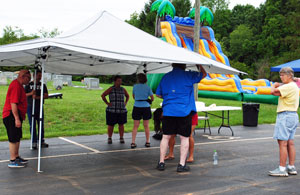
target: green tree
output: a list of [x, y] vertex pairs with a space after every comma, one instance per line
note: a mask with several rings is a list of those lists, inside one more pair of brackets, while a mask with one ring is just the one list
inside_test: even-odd
[[212, 28], [214, 31], [216, 40], [217, 40], [222, 43], [223, 47], [222, 48], [223, 51], [229, 50], [230, 45], [229, 42], [229, 35], [233, 30], [233, 26], [231, 22], [231, 11], [228, 9], [224, 9], [226, 10], [217, 10], [214, 15], [215, 19], [214, 18], [214, 23], [212, 24]]
[[265, 6], [265, 15], [264, 24], [262, 28], [262, 32], [259, 39], [258, 50], [258, 52], [264, 56], [265, 57], [272, 58], [279, 55], [284, 52], [288, 50], [287, 44], [283, 44], [282, 38], [283, 40], [288, 34], [289, 28], [286, 24], [286, 18], [282, 12], [281, 9], [285, 9], [286, 4], [286, 0], [267, 0]]
[[126, 22], [134, 26], [139, 28], [141, 25], [140, 19], [139, 18], [139, 14], [136, 12], [134, 12], [134, 13], [130, 15], [130, 19], [128, 20], [126, 20]]
[[237, 61], [242, 62], [248, 65], [250, 64], [256, 59], [255, 54], [256, 47], [256, 43], [253, 39], [253, 33], [251, 29], [247, 26], [242, 24], [243, 25], [238, 26], [230, 35], [230, 47], [231, 59], [233, 59]]
[[57, 36], [62, 33], [62, 32], [57, 29], [59, 28], [54, 28], [53, 30], [49, 31], [43, 28], [39, 30], [40, 37], [45, 38], [53, 38]]
[[299, 0], [290, 0], [287, 4], [288, 10], [289, 10], [286, 16], [286, 28], [288, 29], [287, 36], [283, 38], [283, 42], [287, 45], [288, 49], [288, 51], [286, 51], [284, 55], [286, 56], [289, 61], [300, 58], [300, 21], [300, 4]]
[[224, 10], [228, 9], [229, 1], [227, 0], [201, 0], [201, 6], [205, 6], [209, 8], [213, 13], [218, 10]]
[[134, 13], [135, 14], [131, 14], [131, 16], [129, 20], [127, 20], [125, 21], [132, 25], [133, 25], [138, 28], [153, 35], [155, 34], [155, 25], [156, 13], [152, 12], [150, 12], [151, 4], [155, 1], [153, 0], [149, 0], [149, 2], [147, 3], [145, 3], [144, 10], [139, 14], [138, 15]]
[[32, 35], [28, 36], [24, 35], [23, 30], [17, 27], [6, 26], [3, 30], [3, 35], [0, 39], [0, 45], [8, 44], [31, 39], [38, 38], [38, 36], [36, 35]]
[[250, 5], [236, 5], [232, 10], [231, 19], [231, 23], [234, 29], [235, 28], [242, 24], [244, 24], [248, 26], [254, 30], [257, 33], [261, 32], [261, 28], [263, 25], [263, 16], [261, 10], [263, 7], [259, 9], [256, 9], [254, 6]]
[[172, 4], [173, 4], [176, 10], [176, 15], [180, 17], [187, 17], [189, 12], [191, 8], [191, 4], [190, 0], [172, 0]]

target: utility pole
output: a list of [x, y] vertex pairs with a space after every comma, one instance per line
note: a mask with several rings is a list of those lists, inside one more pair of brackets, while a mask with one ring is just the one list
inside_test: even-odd
[[[199, 45], [200, 29], [200, 0], [195, 0], [195, 14], [194, 31], [194, 52], [199, 53]], [[194, 84], [194, 93], [195, 101], [199, 100], [198, 99], [198, 84]]]

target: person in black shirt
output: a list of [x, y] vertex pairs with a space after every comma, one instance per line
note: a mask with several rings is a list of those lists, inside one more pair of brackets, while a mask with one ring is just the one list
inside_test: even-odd
[[[37, 149], [37, 142], [39, 137], [37, 137], [36, 128], [36, 123], [38, 123], [38, 128], [40, 125], [39, 120], [40, 112], [40, 108], [41, 88], [41, 75], [42, 77], [41, 71], [38, 70], [34, 79], [36, 79], [36, 90], [34, 90], [34, 82], [32, 81], [27, 85], [25, 86], [25, 90], [27, 98], [27, 103], [28, 105], [27, 110], [27, 114], [29, 122], [30, 128], [30, 134], [31, 132], [32, 120], [32, 116], [33, 112], [32, 111], [33, 99], [35, 99], [34, 119], [33, 126], [33, 132], [32, 147], [33, 149]], [[44, 136], [44, 111], [42, 114], [42, 122], [41, 141], [41, 147], [46, 148], [44, 147], [48, 147], [48, 143], [45, 143]], [[44, 83], [44, 99], [48, 99], [48, 91], [46, 86]]]

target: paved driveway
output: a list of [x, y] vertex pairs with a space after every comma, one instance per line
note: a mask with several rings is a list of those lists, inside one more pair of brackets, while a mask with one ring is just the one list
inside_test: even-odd
[[[144, 148], [145, 139], [143, 133], [139, 133], [137, 137], [137, 149], [130, 149], [131, 134], [125, 134], [125, 144], [119, 144], [117, 134], [113, 139], [113, 145], [107, 145], [105, 135], [70, 137], [47, 139], [50, 147], [42, 151], [43, 157], [41, 167], [43, 173], [37, 173], [37, 151], [30, 151], [28, 139], [21, 142], [21, 156], [30, 160], [28, 167], [16, 170], [7, 168], [7, 159], [9, 155], [7, 142], [0, 142], [0, 195], [19, 194], [25, 195], [38, 194], [128, 194], [245, 194], [299, 194], [299, 176], [290, 176], [286, 178], [277, 178], [268, 176], [267, 172], [278, 166], [278, 147], [276, 141], [272, 139], [274, 125], [260, 125], [256, 127], [233, 126], [235, 137], [231, 137], [230, 131], [226, 129], [221, 130], [221, 135], [217, 135], [217, 128], [212, 128], [212, 136], [204, 134], [202, 130], [197, 130], [195, 137], [195, 162], [190, 164], [191, 172], [178, 174], [176, 170], [179, 159], [179, 147], [175, 147], [175, 159], [166, 162], [166, 170], [162, 172], [155, 169], [159, 156], [159, 141], [151, 139], [151, 148]], [[214, 167], [212, 158], [214, 149], [218, 150], [219, 164]], [[300, 134], [298, 130], [295, 139], [297, 153], [300, 154]], [[298, 160], [295, 165], [300, 167]]]

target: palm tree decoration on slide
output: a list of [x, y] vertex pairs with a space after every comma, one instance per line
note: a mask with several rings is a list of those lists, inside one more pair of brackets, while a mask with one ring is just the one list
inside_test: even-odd
[[165, 15], [169, 15], [173, 18], [174, 17], [176, 12], [175, 9], [175, 8], [172, 3], [168, 0], [156, 0], [151, 6], [151, 11], [157, 11], [156, 19], [155, 32], [155, 36], [157, 37], [161, 36], [160, 33], [160, 21], [163, 20]]
[[[214, 19], [214, 17], [210, 9], [204, 6], [200, 6], [200, 18], [201, 26], [203, 25], [204, 21], [207, 21], [209, 25], [212, 25], [212, 23]], [[194, 18], [195, 16], [195, 8], [193, 8], [190, 10], [189, 17]]]

